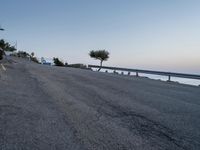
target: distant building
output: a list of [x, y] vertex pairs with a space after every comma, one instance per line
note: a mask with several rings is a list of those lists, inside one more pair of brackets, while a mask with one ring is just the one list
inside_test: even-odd
[[54, 64], [50, 61], [48, 61], [43, 57], [41, 57], [41, 64], [46, 65], [52, 65]]
[[49, 62], [43, 62], [45, 63], [41, 63], [44, 65], [53, 65]]

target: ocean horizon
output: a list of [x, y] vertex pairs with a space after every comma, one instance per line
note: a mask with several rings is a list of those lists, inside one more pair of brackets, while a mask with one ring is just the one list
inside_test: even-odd
[[[196, 86], [200, 86], [200, 80], [196, 79], [181, 78], [179, 77], [171, 77], [171, 81], [174, 82], [176, 82], [182, 84], [192, 85]], [[154, 75], [149, 74], [139, 73], [139, 77], [145, 77], [156, 80], [166, 81], [168, 80], [168, 76]], [[101, 69], [101, 72], [106, 72], [106, 70], [107, 70], [108, 73], [113, 73], [113, 71], [114, 70], [105, 69]], [[116, 71], [120, 76], [122, 72], [123, 72], [123, 75], [127, 75], [128, 73], [127, 71]], [[132, 71], [130, 75], [133, 76], [134, 76], [137, 74], [133, 72]], [[176, 72], [179, 73], [181, 72]]]

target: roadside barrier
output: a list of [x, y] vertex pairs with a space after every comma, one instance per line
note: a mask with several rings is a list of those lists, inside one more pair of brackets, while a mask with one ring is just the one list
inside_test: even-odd
[[[104, 66], [100, 67], [103, 69], [107, 69], [115, 71], [113, 72], [120, 71], [127, 71], [129, 76], [131, 72], [135, 72], [137, 77], [138, 75], [139, 77], [139, 73], [148, 74], [157, 75], [166, 76], [168, 77], [168, 81], [171, 81], [171, 77], [187, 78], [188, 79], [196, 79], [200, 80], [200, 75], [194, 74], [177, 73], [171, 72], [154, 71], [150, 70], [146, 70], [134, 69], [125, 68], [113, 67]], [[99, 67], [101, 66], [92, 65], [88, 65], [89, 68], [101, 68]]]

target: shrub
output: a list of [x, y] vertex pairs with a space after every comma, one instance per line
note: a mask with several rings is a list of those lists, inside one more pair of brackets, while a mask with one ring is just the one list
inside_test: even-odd
[[39, 60], [35, 57], [31, 57], [31, 60], [36, 63], [39, 63]]
[[64, 63], [60, 60], [58, 59], [60, 58], [53, 58], [53, 59], [55, 66], [64, 66]]
[[86, 69], [88, 67], [84, 64], [71, 64], [67, 65], [67, 67], [71, 67], [76, 68]]
[[30, 56], [29, 55], [27, 52], [23, 51], [18, 51], [17, 54], [18, 57], [26, 58]]

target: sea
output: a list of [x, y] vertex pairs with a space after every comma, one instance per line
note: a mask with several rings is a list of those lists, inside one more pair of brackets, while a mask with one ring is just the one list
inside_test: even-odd
[[[194, 79], [181, 78], [177, 77], [171, 77], [171, 81], [174, 82], [180, 83], [183, 84], [198, 86], [200, 86], [200, 80]], [[167, 81], [168, 80], [168, 76], [155, 75], [140, 73], [139, 72], [139, 76], [142, 77], [146, 77], [152, 79], [164, 81]], [[122, 74], [122, 71], [115, 71], [120, 75], [126, 75], [129, 73], [125, 71], [124, 70]], [[109, 73], [113, 73], [113, 70], [103, 69], [101, 69], [101, 72], [105, 72], [107, 71]], [[134, 75], [136, 75], [133, 71], [130, 75], [136, 76]]]

